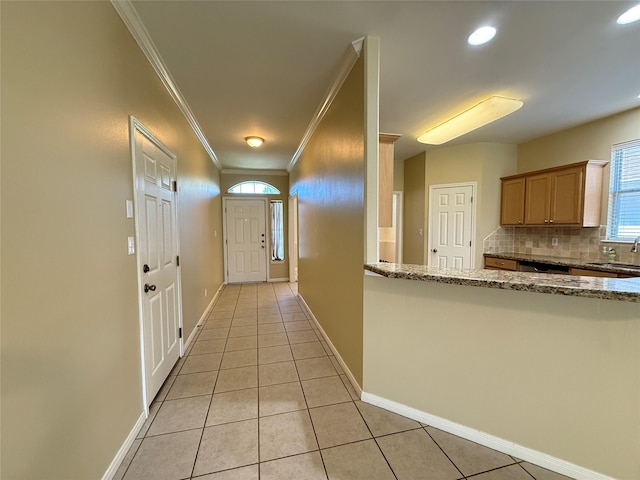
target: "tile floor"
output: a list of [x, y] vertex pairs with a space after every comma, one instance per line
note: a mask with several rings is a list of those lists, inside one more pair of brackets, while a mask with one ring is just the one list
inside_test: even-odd
[[259, 480], [376, 480], [381, 479], [452, 480], [470, 478], [481, 480], [559, 480], [568, 478], [360, 401], [320, 333], [296, 298], [296, 284], [265, 284], [230, 285], [224, 289], [194, 342], [178, 362], [150, 408], [150, 415], [115, 476], [115, 480]]

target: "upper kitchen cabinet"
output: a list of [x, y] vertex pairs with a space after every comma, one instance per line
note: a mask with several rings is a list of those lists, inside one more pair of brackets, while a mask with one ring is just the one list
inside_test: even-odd
[[[600, 226], [600, 206], [602, 191], [602, 177], [603, 167], [609, 162], [591, 160], [583, 162], [502, 178], [501, 225], [554, 226]], [[520, 189], [524, 182], [522, 200]], [[521, 210], [523, 217], [517, 215]]]
[[378, 227], [392, 227], [393, 213], [393, 183], [394, 161], [394, 143], [402, 135], [381, 133], [379, 135], [379, 172], [378, 176], [379, 182], [379, 204]]

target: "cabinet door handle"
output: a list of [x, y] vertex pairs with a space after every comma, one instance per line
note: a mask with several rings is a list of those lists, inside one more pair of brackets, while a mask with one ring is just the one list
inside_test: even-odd
[[554, 220], [549, 220], [550, 223], [554, 223]]
[[545, 218], [544, 223], [548, 223], [550, 221], [546, 219]]

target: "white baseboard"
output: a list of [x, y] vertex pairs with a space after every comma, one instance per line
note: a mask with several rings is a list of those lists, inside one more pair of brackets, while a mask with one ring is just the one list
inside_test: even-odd
[[187, 339], [183, 344], [182, 355], [186, 352], [188, 347], [193, 340], [197, 334], [198, 330], [202, 325], [211, 311], [224, 286], [224, 282], [216, 291], [211, 301], [208, 305], [198, 321], [195, 327]]
[[283, 277], [281, 278], [271, 278], [267, 281], [270, 283], [277, 282], [289, 282], [289, 277]]
[[361, 396], [362, 401], [385, 409], [474, 442], [518, 458], [547, 469], [578, 480], [614, 480], [613, 478], [541, 452], [532, 449], [451, 421], [416, 409], [408, 406], [364, 391]]
[[143, 411], [123, 444], [117, 453], [115, 457], [102, 477], [102, 480], [110, 480], [113, 478], [119, 467], [136, 438], [146, 419], [146, 415]]
[[302, 296], [303, 295], [298, 294], [298, 299], [302, 302], [304, 307], [307, 311], [325, 340], [344, 372], [358, 396], [361, 398], [363, 393], [362, 389], [355, 378], [326, 333]]

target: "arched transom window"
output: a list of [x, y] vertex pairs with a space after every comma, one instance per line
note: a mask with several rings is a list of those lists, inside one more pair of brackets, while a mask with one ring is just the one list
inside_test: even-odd
[[227, 193], [238, 194], [280, 194], [280, 191], [274, 186], [264, 182], [258, 181], [247, 181], [236, 184], [228, 189]]

